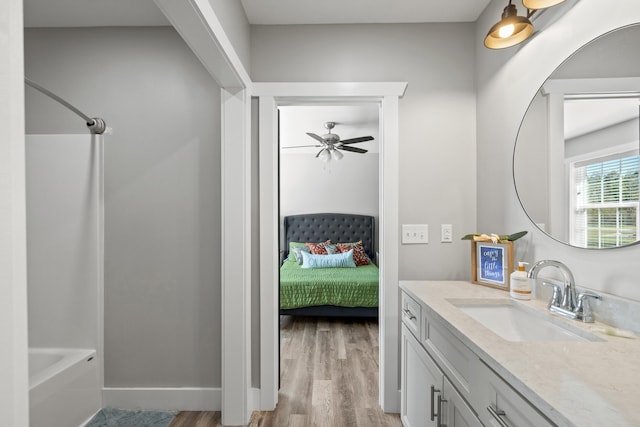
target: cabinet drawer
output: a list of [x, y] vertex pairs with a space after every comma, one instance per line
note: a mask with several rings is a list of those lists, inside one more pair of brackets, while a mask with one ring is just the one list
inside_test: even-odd
[[407, 294], [403, 292], [402, 295], [402, 303], [401, 307], [402, 317], [402, 321], [415, 336], [419, 341], [420, 337], [421, 313], [421, 307], [419, 303], [415, 301], [412, 297]]
[[555, 425], [539, 412], [525, 399], [519, 394], [506, 382], [499, 376], [484, 364], [482, 364], [481, 372], [483, 392], [478, 394], [479, 400], [477, 409], [481, 420], [487, 427], [501, 427], [505, 425], [512, 427], [554, 427]]
[[463, 397], [468, 401], [471, 401], [472, 386], [475, 382], [473, 379], [474, 373], [477, 367], [481, 363], [476, 355], [456, 337], [443, 325], [433, 320], [426, 312], [423, 313], [422, 334], [421, 343], [428, 351]]

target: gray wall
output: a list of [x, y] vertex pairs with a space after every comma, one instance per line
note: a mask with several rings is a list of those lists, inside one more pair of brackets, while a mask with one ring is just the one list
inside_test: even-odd
[[517, 200], [509, 167], [518, 127], [529, 103], [542, 83], [565, 58], [588, 41], [614, 28], [640, 21], [640, 4], [633, 0], [622, 0], [614, 2], [579, 2], [568, 12], [546, 27], [524, 45], [499, 51], [485, 49], [482, 42], [488, 28], [498, 20], [505, 3], [499, 0], [491, 2], [476, 24], [476, 52], [478, 72], [477, 140], [478, 144], [478, 165], [493, 164], [497, 167], [478, 168], [478, 229], [489, 230], [505, 227], [510, 230], [529, 229], [531, 234], [516, 245], [516, 257], [529, 262], [547, 258], [562, 260], [572, 269], [578, 285], [640, 301], [640, 270], [629, 267], [637, 262], [640, 246], [600, 251], [571, 248], [558, 243], [535, 229], [524, 214]]
[[[221, 379], [220, 332], [220, 97], [219, 88], [186, 45], [172, 28], [88, 28], [84, 29], [26, 29], [25, 50], [26, 74], [91, 115], [103, 117], [114, 131], [105, 138], [105, 384], [109, 387], [199, 386], [218, 387]], [[27, 90], [27, 133], [72, 133], [87, 132], [80, 119], [31, 90]]]
[[378, 183], [379, 157], [378, 153], [353, 154], [347, 152], [341, 161], [332, 160], [326, 163], [315, 157], [314, 153], [297, 154], [287, 153], [280, 156], [280, 216], [295, 214], [325, 212], [339, 212], [378, 216]]
[[[408, 81], [408, 90], [399, 103], [400, 125], [400, 147], [399, 218], [401, 223], [428, 223], [431, 227], [431, 244], [400, 246], [400, 279], [462, 279], [470, 277], [468, 242], [462, 242], [456, 237], [475, 231], [476, 210], [475, 189], [475, 77], [473, 39], [473, 24], [407, 24], [401, 25], [361, 25], [251, 26], [251, 73], [253, 81]], [[454, 243], [439, 244], [440, 223], [451, 223], [454, 227]]]

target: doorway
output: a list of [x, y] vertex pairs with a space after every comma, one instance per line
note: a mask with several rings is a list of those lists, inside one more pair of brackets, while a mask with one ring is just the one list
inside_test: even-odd
[[279, 243], [278, 182], [278, 142], [277, 111], [279, 106], [300, 104], [305, 102], [342, 103], [372, 102], [380, 105], [380, 139], [381, 143], [379, 189], [380, 292], [379, 323], [380, 329], [379, 370], [379, 402], [385, 412], [399, 412], [398, 345], [398, 237], [398, 99], [406, 90], [406, 83], [254, 83], [253, 95], [259, 97], [259, 119], [260, 243], [260, 384], [259, 407], [264, 410], [273, 410], [278, 400], [278, 268]]
[[[379, 157], [380, 133], [379, 118], [380, 102], [356, 103], [346, 101], [339, 104], [333, 102], [329, 104], [316, 102], [278, 106], [279, 162], [279, 207], [280, 253], [288, 253], [283, 231], [283, 221], [286, 216], [305, 214], [336, 213], [372, 216], [376, 225], [379, 221], [379, 176], [380, 164]], [[345, 145], [346, 149], [327, 149], [315, 138], [324, 138], [328, 133], [346, 142], [352, 138], [371, 137], [366, 140]], [[282, 386], [283, 329], [286, 336], [290, 332], [291, 316], [279, 316], [280, 322], [279, 334], [281, 355], [279, 359], [280, 379]], [[376, 226], [372, 233], [373, 241], [371, 258], [377, 263], [374, 255], [378, 247], [378, 231]], [[280, 267], [285, 260], [279, 260]], [[339, 242], [332, 238], [334, 244]]]

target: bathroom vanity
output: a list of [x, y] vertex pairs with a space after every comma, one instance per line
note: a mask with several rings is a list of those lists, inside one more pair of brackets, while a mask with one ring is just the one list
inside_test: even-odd
[[[473, 426], [524, 427], [571, 426], [575, 427], [602, 426], [640, 426], [640, 365], [636, 361], [640, 351], [640, 340], [605, 335], [604, 326], [598, 322], [586, 324], [549, 313], [545, 300], [513, 301], [506, 292], [465, 282], [443, 281], [401, 281], [401, 416], [404, 427], [426, 426], [443, 427]], [[504, 311], [510, 317], [500, 317]]]

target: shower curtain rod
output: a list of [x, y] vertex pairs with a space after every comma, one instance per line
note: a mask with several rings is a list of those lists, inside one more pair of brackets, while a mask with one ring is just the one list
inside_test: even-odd
[[100, 135], [104, 133], [106, 129], [106, 124], [104, 120], [96, 117], [92, 118], [85, 114], [68, 102], [57, 95], [26, 77], [25, 78], [25, 83], [35, 89], [48, 96], [69, 109], [85, 120], [86, 124], [90, 128], [91, 133]]

